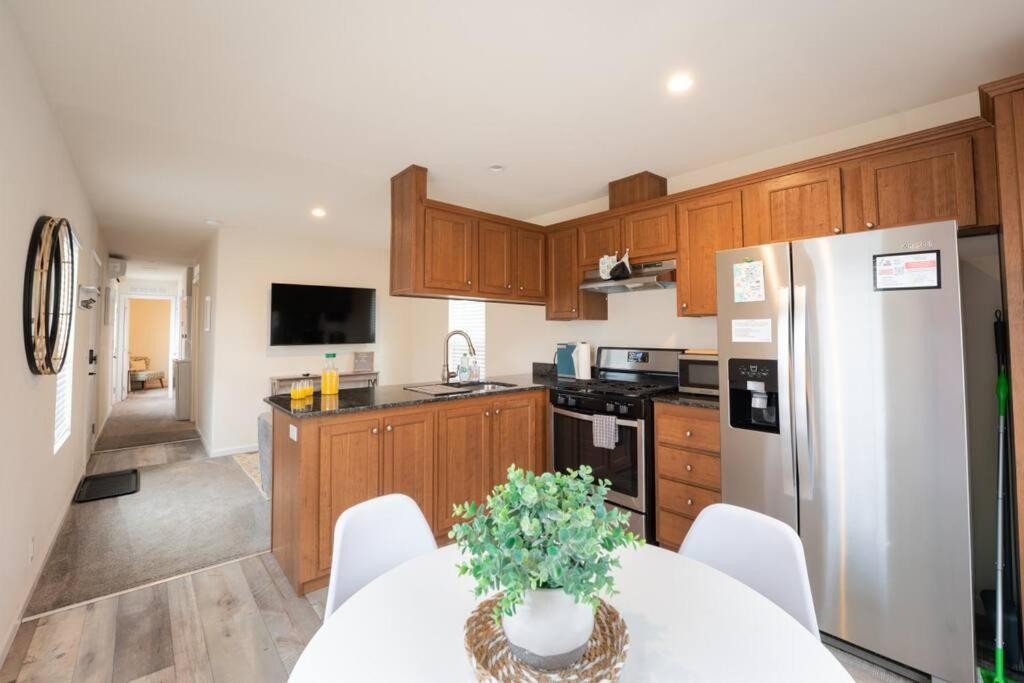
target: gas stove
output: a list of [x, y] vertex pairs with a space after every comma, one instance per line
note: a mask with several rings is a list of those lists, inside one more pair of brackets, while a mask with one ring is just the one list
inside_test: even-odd
[[[591, 380], [561, 379], [550, 393], [552, 424], [552, 470], [576, 469], [582, 465], [591, 467], [595, 476], [612, 482], [606, 501], [630, 512], [633, 530], [653, 542], [655, 538], [653, 445], [654, 440], [652, 396], [677, 390], [679, 349], [648, 349], [600, 347], [597, 352], [597, 377]], [[607, 435], [609, 428], [615, 436], [612, 442], [597, 439], [598, 432]]]

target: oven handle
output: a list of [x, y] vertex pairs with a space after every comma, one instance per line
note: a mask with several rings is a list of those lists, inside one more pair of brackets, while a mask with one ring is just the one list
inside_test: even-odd
[[[594, 421], [594, 416], [589, 414], [566, 410], [561, 408], [552, 407], [552, 412], [572, 418], [592, 422]], [[640, 421], [632, 420], [616, 419], [618, 424], [630, 427], [640, 427]]]

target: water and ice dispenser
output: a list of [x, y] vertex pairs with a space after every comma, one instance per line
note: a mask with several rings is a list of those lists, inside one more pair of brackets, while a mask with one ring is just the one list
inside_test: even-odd
[[731, 426], [735, 428], [774, 433], [779, 433], [779, 422], [778, 365], [776, 360], [730, 358], [728, 362], [728, 382], [730, 413], [729, 417]]

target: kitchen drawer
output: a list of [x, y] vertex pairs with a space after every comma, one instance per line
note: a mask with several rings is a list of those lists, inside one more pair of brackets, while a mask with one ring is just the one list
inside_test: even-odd
[[657, 513], [656, 526], [656, 534], [659, 545], [671, 550], [678, 550], [693, 523], [693, 519], [660, 508]]
[[720, 458], [716, 455], [661, 445], [656, 449], [656, 470], [658, 475], [671, 478], [709, 488], [720, 489], [721, 473]]
[[721, 498], [719, 493], [711, 490], [677, 482], [660, 476], [657, 483], [657, 507], [695, 518], [704, 507], [720, 502]]
[[656, 409], [655, 426], [655, 438], [658, 443], [685, 448], [714, 452], [720, 452], [720, 435], [719, 412], [715, 410], [659, 404]]

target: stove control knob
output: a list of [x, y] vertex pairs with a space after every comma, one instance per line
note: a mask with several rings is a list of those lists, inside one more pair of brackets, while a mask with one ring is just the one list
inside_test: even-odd
[[618, 412], [621, 414], [627, 414], [628, 410], [628, 406], [626, 405], [619, 405], [618, 408]]
[[609, 402], [605, 404], [605, 408], [606, 412], [613, 413], [615, 412], [615, 406], [613, 403]]

